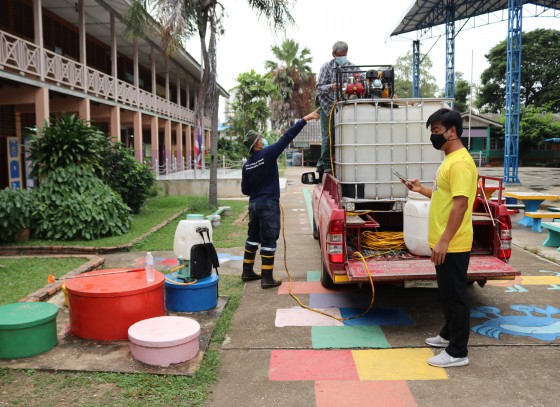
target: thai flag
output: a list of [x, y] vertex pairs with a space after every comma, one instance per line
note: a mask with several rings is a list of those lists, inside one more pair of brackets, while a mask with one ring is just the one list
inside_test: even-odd
[[195, 162], [196, 168], [200, 169], [202, 166], [202, 122], [201, 117], [199, 117], [198, 124], [195, 136], [194, 144], [194, 148]]

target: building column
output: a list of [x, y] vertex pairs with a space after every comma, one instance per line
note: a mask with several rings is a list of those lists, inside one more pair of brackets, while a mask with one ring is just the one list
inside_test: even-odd
[[49, 95], [49, 90], [46, 88], [37, 88], [35, 91], [35, 105], [36, 127], [40, 128], [44, 127], [45, 121], [49, 121], [50, 112]]
[[143, 163], [142, 141], [143, 137], [142, 130], [142, 114], [139, 112], [133, 112], [133, 125], [134, 145], [135, 157], [138, 162]]
[[168, 172], [172, 172], [172, 152], [171, 129], [171, 121], [169, 120], [165, 120], [164, 127], [164, 139], [165, 157], [167, 162], [167, 166]]
[[187, 168], [185, 169], [191, 169], [192, 165], [192, 126], [187, 124], [186, 129], [186, 136], [185, 151], [185, 155], [187, 164]]
[[183, 127], [181, 123], [179, 122], [176, 126], [176, 147], [177, 153], [176, 153], [178, 165], [178, 171], [183, 171], [184, 169], [183, 146]]
[[113, 92], [114, 92], [113, 96], [114, 100], [117, 100], [118, 88], [117, 90], [118, 83], [117, 79], [118, 75], [117, 64], [117, 40], [116, 31], [115, 18], [114, 14], [110, 14], [110, 34], [111, 38], [110, 39], [111, 49], [110, 53], [111, 57], [111, 74], [115, 80], [114, 81], [114, 87]]
[[110, 124], [109, 122], [111, 140], [115, 142], [121, 142], [121, 121], [120, 108], [118, 105], [110, 107]]
[[[39, 48], [39, 52], [38, 65], [37, 67], [39, 76], [42, 82], [45, 76], [44, 57], [43, 59], [44, 52], [43, 29], [42, 2], [42, 0], [34, 0], [33, 3], [34, 32], [34, 39], [35, 45]], [[3, 11], [6, 13], [6, 10]]]
[[151, 51], [151, 80], [152, 94], [156, 95], [157, 93], [156, 88], [157, 84], [156, 75], [156, 60], [154, 48], [152, 46]]
[[[151, 142], [152, 162], [155, 170], [159, 172], [159, 168], [161, 167], [161, 163], [159, 161], [159, 133], [158, 116], [152, 116], [150, 120], [151, 128]], [[157, 166], [155, 166], [156, 164], [157, 162]]]
[[[87, 66], [87, 55], [86, 28], [85, 19], [84, 4], [84, 0], [78, 0], [78, 10], [79, 18], [78, 16], [79, 42], [79, 60], [81, 64], [85, 67]], [[87, 69], [83, 69], [83, 76], [81, 80], [83, 83], [84, 90], [86, 93], [88, 88], [87, 81]]]
[[91, 120], [91, 116], [90, 101], [88, 98], [82, 98], [84, 99], [80, 99], [78, 103], [78, 107], [79, 117], [85, 121], [89, 124]]

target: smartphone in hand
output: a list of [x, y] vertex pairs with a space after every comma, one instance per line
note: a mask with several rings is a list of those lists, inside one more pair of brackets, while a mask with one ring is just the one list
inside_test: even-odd
[[396, 171], [392, 173], [397, 176], [399, 179], [405, 183], [408, 183], [408, 179], [403, 175]]

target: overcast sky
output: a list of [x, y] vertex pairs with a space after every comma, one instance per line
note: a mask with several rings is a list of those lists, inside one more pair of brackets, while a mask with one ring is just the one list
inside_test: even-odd
[[[332, 44], [338, 40], [346, 41], [349, 45], [348, 60], [359, 65], [393, 65], [398, 57], [412, 50], [412, 41], [417, 38], [415, 33], [410, 33], [403, 37], [390, 37], [391, 33], [400, 22], [411, 4], [412, 0], [298, 0], [292, 12], [297, 24], [283, 33], [273, 34], [263, 19], [259, 20], [247, 4], [248, 0], [222, 0], [227, 13], [224, 23], [225, 34], [219, 38], [217, 59], [219, 84], [227, 90], [235, 86], [237, 76], [252, 69], [259, 73], [265, 73], [264, 60], [274, 59], [270, 46], [280, 45], [284, 38], [294, 39], [300, 46], [309, 48], [313, 57], [312, 70], [317, 74], [322, 64], [332, 58]], [[507, 37], [507, 21], [482, 26], [479, 21], [475, 29], [464, 29], [458, 33], [455, 42], [455, 71], [463, 73], [465, 79], [470, 81], [472, 75], [474, 83], [478, 83], [480, 75], [488, 65], [484, 56], [494, 46]], [[428, 53], [433, 65], [431, 72], [435, 77], [440, 88], [445, 88], [445, 35], [438, 38], [422, 39], [420, 47], [421, 53]], [[560, 17], [551, 17], [551, 12], [539, 17], [532, 17], [538, 9], [533, 5], [526, 5], [523, 14], [522, 26], [524, 33], [539, 28], [549, 28], [560, 30]], [[196, 38], [188, 42], [188, 52], [200, 61], [200, 48]], [[489, 20], [498, 21], [495, 15]], [[438, 31], [445, 33], [442, 25]], [[220, 112], [220, 120], [225, 119]]]

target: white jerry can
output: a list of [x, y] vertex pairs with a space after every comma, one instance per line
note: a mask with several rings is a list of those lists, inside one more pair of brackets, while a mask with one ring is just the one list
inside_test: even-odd
[[428, 221], [430, 205], [430, 199], [417, 192], [408, 191], [408, 199], [404, 207], [403, 216], [403, 227], [404, 241], [407, 248], [412, 254], [419, 256], [431, 256], [431, 250], [428, 244]]
[[[190, 260], [191, 247], [196, 244], [204, 243], [204, 241], [197, 231], [198, 227], [207, 228], [210, 238], [210, 242], [212, 242], [212, 225], [210, 221], [204, 218], [204, 216], [199, 214], [189, 214], [186, 219], [180, 221], [175, 233], [173, 250], [176, 257], [181, 256], [183, 260]], [[205, 231], [204, 236], [206, 243], [209, 243]]]

